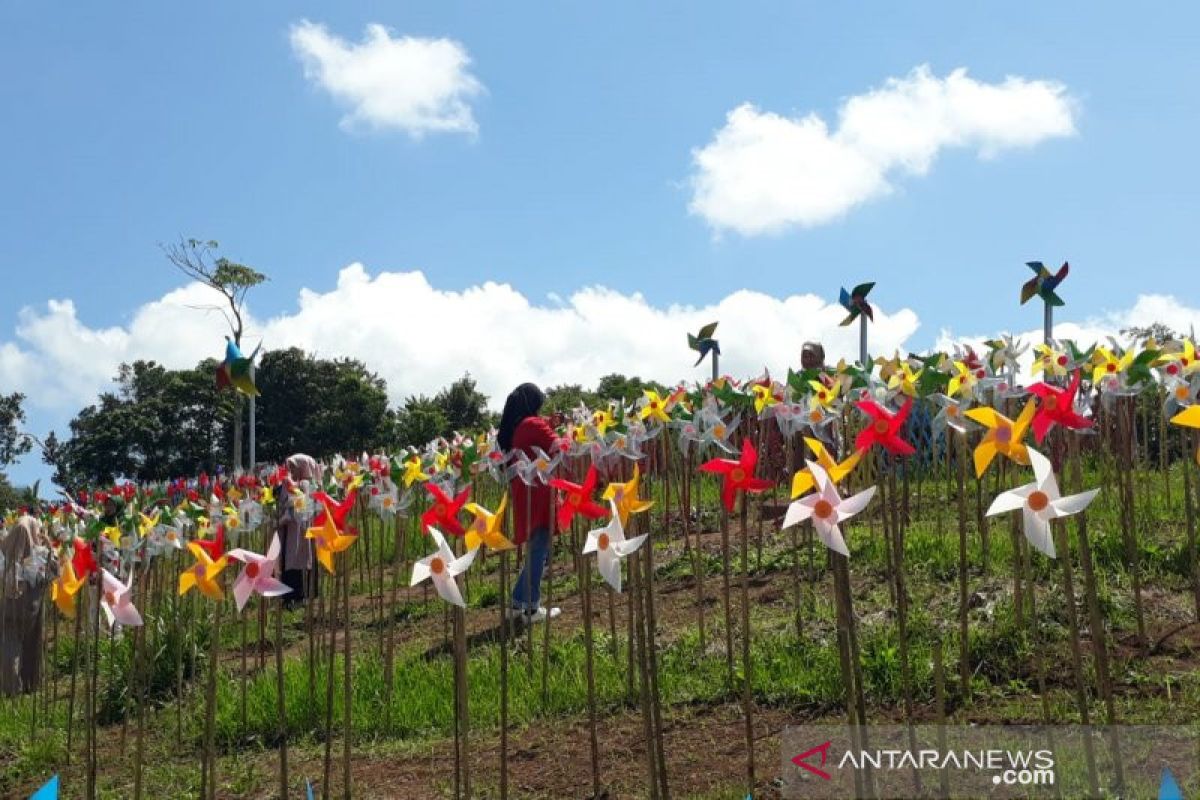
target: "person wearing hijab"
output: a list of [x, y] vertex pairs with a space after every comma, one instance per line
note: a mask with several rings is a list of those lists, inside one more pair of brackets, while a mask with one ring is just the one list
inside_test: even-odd
[[[3, 569], [0, 573], [0, 695], [9, 696], [33, 691], [40, 685], [42, 664], [43, 602], [48, 584], [56, 577], [57, 571], [39, 521], [25, 514], [18, 519], [6, 537], [0, 541]], [[32, 574], [22, 568], [24, 563], [40, 547], [46, 551], [46, 567]]]
[[[284, 597], [285, 608], [293, 608], [302, 603], [309, 595], [316, 597], [318, 592], [317, 574], [315, 570], [311, 540], [306, 538], [309, 515], [299, 515], [293, 505], [292, 491], [285, 489], [278, 498], [279, 514], [276, 530], [280, 540], [281, 554], [281, 579], [292, 591]], [[310, 456], [298, 452], [285, 460], [290, 481], [308, 492], [314, 487], [319, 488], [321, 473], [320, 465]]]
[[[552, 489], [545, 485], [528, 486], [515, 476], [510, 483], [514, 521], [513, 539], [516, 545], [526, 545], [526, 558], [514, 586], [509, 618], [533, 623], [559, 614], [559, 608], [546, 609], [540, 605], [541, 580], [549, 558], [556, 517]], [[534, 458], [534, 447], [549, 453], [555, 445], [557, 437], [549, 421], [538, 415], [546, 397], [534, 383], [523, 383], [508, 395], [501, 417], [497, 439], [500, 448], [507, 456], [521, 450], [527, 457]]]

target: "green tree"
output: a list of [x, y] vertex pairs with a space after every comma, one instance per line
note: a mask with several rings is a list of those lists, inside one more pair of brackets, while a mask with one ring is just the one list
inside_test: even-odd
[[580, 384], [563, 384], [547, 388], [545, 392], [546, 398], [542, 413], [546, 414], [563, 413], [568, 413], [583, 403], [589, 407], [596, 406], [597, 398], [595, 393], [584, 390]]
[[21, 456], [31, 449], [31, 441], [21, 430], [20, 425], [24, 423], [25, 417], [23, 409], [24, 395], [20, 393], [14, 393], [7, 395], [0, 395], [0, 470], [4, 470]]
[[433, 399], [423, 396], [409, 396], [396, 416], [396, 442], [403, 447], [420, 447], [442, 434], [448, 427], [448, 422], [440, 405]]
[[464, 432], [476, 431], [484, 428], [489, 420], [487, 405], [488, 397], [477, 390], [475, 380], [467, 373], [448, 387], [444, 388], [435, 396], [433, 401], [440, 409], [447, 422], [440, 434], [448, 436], [455, 431]]
[[661, 394], [665, 392], [663, 385], [653, 381], [644, 382], [638, 376], [630, 377], [615, 373], [601, 377], [594, 394], [602, 401], [618, 400], [627, 404], [641, 397], [644, 390], [649, 389], [657, 391]]
[[[268, 280], [266, 275], [250, 267], [218, 255], [219, 243], [213, 240], [181, 239], [176, 243], [162, 247], [169, 263], [186, 276], [211, 288], [221, 296], [223, 303], [202, 308], [221, 313], [227, 321], [233, 341], [241, 349], [244, 330], [244, 303], [249, 290]], [[237, 412], [233, 420], [233, 463], [235, 470], [240, 470], [242, 463], [242, 401], [240, 393], [237, 397]]]

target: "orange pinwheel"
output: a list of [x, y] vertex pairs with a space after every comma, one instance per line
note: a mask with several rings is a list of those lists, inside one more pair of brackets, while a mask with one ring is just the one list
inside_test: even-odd
[[977, 476], [981, 478], [997, 454], [1001, 454], [1019, 464], [1030, 465], [1028, 452], [1024, 439], [1036, 412], [1036, 402], [1031, 399], [1025, 406], [1015, 422], [992, 408], [985, 406], [973, 408], [966, 412], [968, 417], [986, 427], [988, 432], [974, 450], [974, 460]]
[[336, 527], [334, 511], [326, 505], [327, 512], [324, 516], [324, 523], [319, 527], [314, 527], [309, 529], [306, 534], [306, 538], [315, 540], [317, 556], [318, 560], [329, 574], [335, 574], [333, 559], [334, 554], [348, 549], [357, 539], [357, 535], [346, 535]]

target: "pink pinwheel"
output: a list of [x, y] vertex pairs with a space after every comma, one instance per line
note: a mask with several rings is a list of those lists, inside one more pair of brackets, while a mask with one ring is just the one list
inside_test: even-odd
[[235, 582], [233, 590], [237, 608], [240, 613], [251, 595], [256, 593], [264, 597], [275, 597], [289, 593], [291, 589], [273, 576], [275, 572], [280, 553], [280, 544], [278, 535], [274, 535], [265, 556], [243, 549], [235, 549], [228, 552], [228, 557], [242, 562], [244, 566]]
[[122, 582], [106, 569], [101, 569], [103, 592], [101, 599], [101, 604], [110, 626], [116, 623], [129, 627], [137, 627], [142, 625], [143, 621], [139, 612], [132, 602], [132, 587]]

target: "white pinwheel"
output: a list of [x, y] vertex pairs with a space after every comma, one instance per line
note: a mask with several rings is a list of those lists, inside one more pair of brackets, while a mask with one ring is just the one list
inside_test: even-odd
[[1003, 492], [994, 499], [987, 512], [989, 516], [1023, 509], [1025, 536], [1033, 546], [1050, 557], [1056, 557], [1056, 551], [1051, 533], [1050, 520], [1071, 515], [1083, 510], [1089, 505], [1098, 493], [1099, 488], [1064, 497], [1060, 495], [1050, 462], [1040, 453], [1029, 447], [1028, 453], [1035, 475], [1035, 482]]
[[621, 592], [622, 580], [620, 561], [625, 557], [638, 550], [647, 538], [646, 534], [630, 539], [625, 538], [623, 526], [615, 502], [610, 500], [611, 517], [609, 523], [601, 528], [589, 531], [582, 553], [586, 555], [595, 552], [597, 556], [597, 568], [604, 580], [617, 592]]
[[824, 469], [816, 462], [808, 461], [808, 469], [814, 480], [816, 491], [791, 503], [786, 512], [782, 527], [785, 529], [805, 520], [812, 519], [818, 535], [827, 547], [847, 557], [849, 552], [838, 524], [862, 511], [868, 504], [877, 489], [872, 486], [848, 498], [842, 499], [834, 483]]
[[471, 566], [478, 551], [477, 547], [469, 550], [462, 556], [456, 558], [453, 552], [448, 546], [442, 532], [430, 525], [428, 529], [437, 546], [436, 552], [416, 562], [413, 567], [410, 587], [431, 578], [438, 593], [444, 600], [460, 607], [466, 607], [455, 578]]

